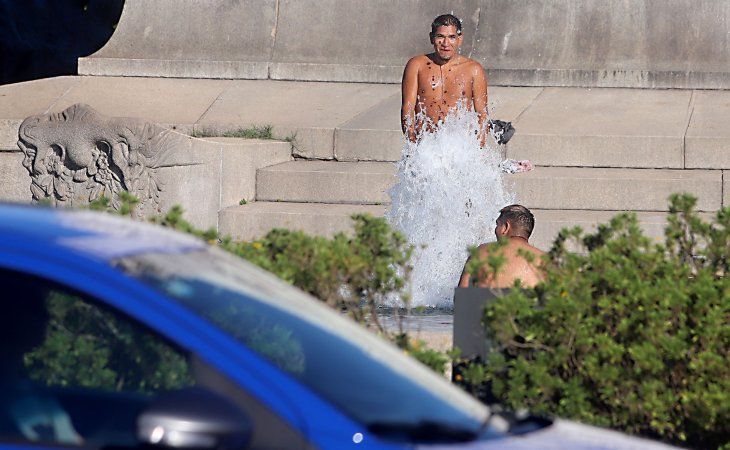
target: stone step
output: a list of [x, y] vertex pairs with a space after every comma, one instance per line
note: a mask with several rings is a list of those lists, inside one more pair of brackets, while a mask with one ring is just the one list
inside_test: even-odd
[[[579, 136], [572, 135], [527, 133], [519, 131], [506, 146], [499, 146], [492, 142], [485, 151], [497, 151], [501, 154], [514, 159], [530, 159], [535, 165], [557, 167], [636, 168], [659, 168], [680, 169], [684, 168], [684, 141], [682, 136], [583, 135]], [[339, 161], [382, 161], [395, 162], [401, 158], [404, 141], [403, 133], [399, 130], [339, 128], [334, 131], [334, 158]], [[723, 152], [715, 152], [706, 158], [697, 157], [698, 162], [691, 161], [698, 167], [711, 167], [705, 161], [712, 161], [725, 157]], [[727, 144], [725, 140], [715, 140], [710, 144], [714, 147]], [[703, 143], [700, 137], [690, 142], [698, 147]], [[721, 160], [719, 168], [729, 164]]]
[[697, 209], [701, 211], [716, 211], [722, 206], [723, 176], [720, 170], [621, 169], [613, 168], [586, 168], [538, 167], [530, 173], [518, 174], [508, 178], [508, 183], [512, 183], [517, 193], [518, 200], [530, 208], [549, 209], [662, 211], [668, 209], [668, 198], [672, 193], [685, 192], [698, 197]]
[[[714, 211], [722, 206], [723, 179], [722, 171], [714, 170], [620, 169], [557, 167], [539, 167], [529, 173], [506, 176], [508, 188], [516, 190], [518, 201], [531, 208], [548, 209], [667, 211], [667, 197], [674, 192], [688, 192], [698, 197], [698, 209], [702, 211]], [[259, 170], [257, 178], [257, 201], [272, 201], [328, 203], [382, 204], [390, 203], [386, 190], [395, 182], [395, 165], [385, 162], [364, 162], [294, 161]]]
[[[706, 123], [713, 123], [711, 116], [703, 121], [697, 132], [693, 127], [686, 133], [690, 119], [693, 103], [698, 116], [705, 111], [722, 111], [727, 109], [727, 98], [713, 94], [707, 97], [697, 93], [695, 102], [691, 91], [663, 91], [560, 88], [496, 88], [490, 89], [490, 108], [493, 118], [512, 121], [517, 132], [506, 148], [509, 158], [530, 159], [537, 165], [546, 166], [649, 168], [684, 168], [687, 156], [687, 167], [706, 168], [727, 168], [727, 160], [717, 148], [727, 142], [721, 126], [714, 130]], [[403, 139], [399, 126], [400, 95], [394, 95], [339, 127], [335, 132], [335, 158], [344, 161], [370, 160], [381, 161], [394, 161], [400, 158]], [[703, 140], [688, 141], [685, 156], [685, 133], [687, 138], [696, 135]], [[708, 150], [703, 153], [700, 148], [707, 143]], [[717, 117], [725, 117], [721, 112]]]
[[241, 200], [252, 201], [255, 197], [256, 181], [256, 173], [260, 169], [292, 160], [291, 151], [291, 144], [285, 141], [216, 137], [197, 138], [218, 146], [221, 157], [220, 201], [222, 207], [237, 205]]
[[256, 187], [256, 201], [274, 201], [328, 203], [383, 204], [390, 202], [386, 191], [394, 182], [395, 167], [393, 163], [373, 162], [349, 162], [309, 161], [299, 160], [266, 168], [258, 171]]
[[[303, 231], [311, 235], [331, 236], [338, 232], [346, 232], [352, 229], [351, 215], [358, 213], [366, 213], [376, 216], [383, 216], [387, 206], [376, 205], [270, 202], [255, 202], [240, 206], [234, 206], [221, 210], [219, 217], [219, 229], [221, 234], [230, 236], [235, 240], [252, 240], [263, 236], [272, 228], [284, 228]], [[587, 232], [594, 231], [599, 223], [606, 223], [621, 211], [598, 211], [550, 210], [532, 209], [536, 223], [530, 242], [539, 248], [548, 250], [561, 229], [579, 226]], [[641, 226], [646, 235], [655, 240], [659, 241], [663, 239], [663, 231], [666, 225], [666, 213], [652, 212], [637, 212], [637, 216]], [[705, 219], [709, 219], [710, 214], [704, 214]], [[494, 224], [484, 224], [492, 229]]]
[[351, 215], [358, 213], [366, 213], [375, 216], [382, 216], [386, 207], [381, 205], [367, 205], [312, 203], [267, 202], [255, 202], [244, 205], [230, 207], [219, 211], [219, 231], [224, 235], [228, 235], [237, 240], [251, 240], [263, 236], [273, 228], [284, 228], [303, 231], [309, 234], [331, 236], [338, 232], [345, 232], [352, 229]]

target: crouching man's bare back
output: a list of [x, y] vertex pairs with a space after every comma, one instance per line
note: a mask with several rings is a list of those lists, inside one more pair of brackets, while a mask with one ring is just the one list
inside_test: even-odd
[[[474, 278], [465, 265], [458, 287], [468, 287], [511, 288], [519, 278], [523, 287], [533, 287], [545, 278], [542, 267], [544, 252], [529, 244], [529, 238], [534, 227], [534, 218], [528, 209], [520, 205], [512, 205], [502, 209], [496, 223], [495, 233], [500, 241], [507, 241], [502, 245], [497, 247], [494, 243], [480, 245], [477, 250], [477, 258], [484, 262], [491, 252], [497, 252], [505, 258], [505, 263], [494, 277], [487, 268], [480, 269]], [[525, 257], [522, 253], [533, 256]], [[471, 283], [473, 279], [475, 283]]]
[[[487, 110], [488, 99], [486, 74], [482, 66], [477, 62], [458, 53], [459, 48], [463, 42], [461, 23], [455, 16], [448, 14], [437, 17], [432, 24], [430, 38], [434, 49], [433, 53], [414, 57], [408, 61], [403, 74], [401, 119], [403, 132], [414, 143], [423, 129], [429, 131], [447, 116], [449, 112], [462, 103], [466, 109], [477, 111], [482, 131], [480, 138], [483, 145], [488, 125]], [[432, 124], [423, 123], [422, 115], [428, 117]]]

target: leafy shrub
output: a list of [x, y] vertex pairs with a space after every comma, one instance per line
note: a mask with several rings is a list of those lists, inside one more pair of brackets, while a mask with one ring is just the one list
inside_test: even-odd
[[[411, 268], [409, 261], [412, 249], [403, 236], [390, 228], [385, 219], [361, 214], [353, 215], [354, 233], [350, 235], [339, 233], [330, 238], [309, 235], [303, 232], [284, 229], [273, 229], [263, 238], [249, 242], [234, 242], [229, 238], [220, 238], [216, 230], [200, 231], [183, 219], [183, 210], [179, 207], [173, 207], [167, 215], [152, 220], [158, 224], [195, 235], [249, 261], [345, 313], [357, 321], [371, 327], [405, 347], [407, 340], [403, 341], [403, 316], [408, 307], [408, 296], [404, 290]], [[378, 309], [385, 304], [394, 305], [393, 311], [399, 328], [395, 331], [387, 329], [378, 317]]]
[[[694, 210], [696, 201], [692, 196], [672, 196], [665, 243], [655, 243], [643, 235], [634, 214], [621, 214], [592, 234], [584, 235], [581, 229], [563, 230], [550, 251], [545, 282], [530, 290], [513, 290], [487, 307], [484, 319], [493, 347], [483, 378], [491, 382], [493, 392], [509, 409], [527, 408], [536, 413], [555, 415], [699, 448], [716, 448], [727, 443], [730, 432], [730, 325], [730, 281], [727, 277], [730, 263], [730, 207], [719, 211], [712, 223], [704, 222]], [[582, 246], [584, 253], [571, 253], [565, 249], [568, 241]]]
[[96, 306], [68, 293], [51, 290], [46, 298], [46, 306], [49, 313], [49, 324], [43, 344], [25, 355], [25, 365], [33, 380], [39, 383], [54, 386], [74, 386], [119, 391], [151, 392], [181, 388], [194, 383], [186, 360], [179, 352], [163, 343], [145, 330], [137, 327]]

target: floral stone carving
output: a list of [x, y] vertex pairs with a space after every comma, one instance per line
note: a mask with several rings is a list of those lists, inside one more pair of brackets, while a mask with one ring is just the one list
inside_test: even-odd
[[119, 207], [118, 193], [123, 190], [128, 191], [141, 200], [141, 208], [159, 210], [161, 186], [156, 174], [163, 156], [171, 150], [173, 140], [167, 139], [170, 131], [160, 126], [135, 119], [105, 117], [85, 104], [76, 104], [59, 113], [32, 116], [24, 120], [19, 129], [18, 145], [25, 155], [22, 165], [28, 170], [32, 180], [30, 188], [35, 202], [48, 198], [53, 205], [68, 205], [85, 204], [105, 196], [115, 208]]

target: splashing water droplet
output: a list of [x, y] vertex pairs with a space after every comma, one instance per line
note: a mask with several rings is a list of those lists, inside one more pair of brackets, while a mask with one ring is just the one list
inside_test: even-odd
[[478, 136], [479, 125], [477, 114], [461, 105], [450, 111], [446, 118], [436, 126], [426, 117], [419, 115], [416, 123], [424, 123], [423, 131], [418, 143], [405, 142], [402, 158], [397, 166], [397, 183], [389, 192], [392, 202], [386, 216], [391, 224], [405, 235], [414, 247], [411, 278], [412, 305], [417, 306], [452, 306], [453, 292], [468, 255], [468, 247], [494, 240], [494, 224], [500, 209], [506, 205], [515, 203], [515, 196], [507, 190], [499, 166], [501, 160], [499, 151], [488, 147], [480, 148]]

